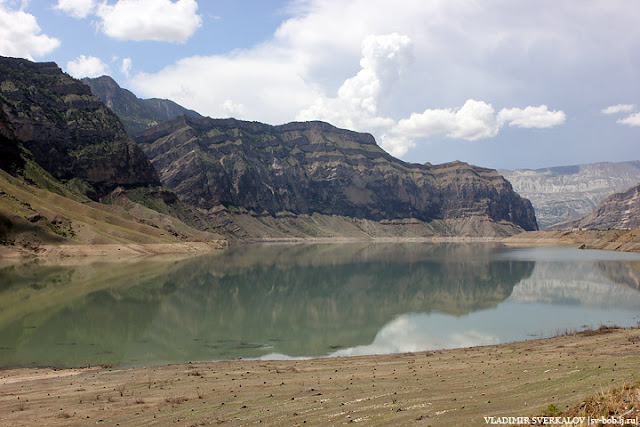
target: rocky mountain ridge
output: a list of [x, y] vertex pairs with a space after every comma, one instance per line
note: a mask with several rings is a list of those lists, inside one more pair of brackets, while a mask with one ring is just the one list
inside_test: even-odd
[[[218, 235], [201, 231], [210, 229], [194, 209], [180, 203], [174, 193], [161, 186], [157, 173], [143, 152], [127, 135], [117, 116], [92, 94], [87, 86], [65, 74], [55, 63], [35, 63], [22, 59], [0, 57], [0, 213], [0, 244], [19, 245], [36, 250], [40, 244], [82, 243], [171, 244], [187, 240], [220, 239]], [[205, 225], [198, 230], [190, 225]]]
[[[523, 228], [513, 223], [520, 221], [522, 212], [499, 213], [498, 204], [511, 202], [508, 189], [494, 171], [457, 163], [432, 167], [432, 171], [424, 175], [425, 166], [400, 162], [379, 148], [371, 135], [342, 130], [322, 122], [292, 123], [275, 127], [255, 122], [245, 122], [229, 119], [216, 121], [228, 136], [237, 130], [244, 135], [234, 141], [250, 139], [250, 144], [231, 145], [216, 151], [213, 156], [223, 156], [225, 165], [233, 157], [234, 168], [243, 170], [224, 171], [219, 167], [222, 161], [209, 161], [212, 153], [190, 162], [191, 169], [183, 170], [182, 165], [172, 164], [168, 158], [182, 155], [188, 144], [161, 156], [156, 155], [165, 148], [150, 148], [148, 141], [174, 125], [161, 124], [137, 138], [157, 162], [154, 166], [165, 169], [166, 181], [182, 191], [181, 198], [208, 215], [208, 224], [240, 237], [267, 237], [302, 236], [328, 237], [345, 234], [354, 237], [395, 235], [400, 232], [409, 236], [442, 235], [477, 235], [512, 234]], [[127, 124], [133, 116], [140, 123], [151, 100], [141, 100], [108, 77], [83, 80]], [[197, 133], [206, 120], [170, 101], [154, 100], [165, 103], [165, 109], [171, 109], [171, 115], [159, 115], [156, 110], [153, 120], [161, 122], [182, 111], [199, 120], [191, 120], [192, 131]], [[427, 191], [414, 196], [415, 202], [407, 201], [414, 190], [405, 186], [416, 186], [415, 180], [439, 181], [437, 177], [444, 178], [433, 195]], [[393, 166], [398, 173], [416, 177], [387, 183], [388, 171], [367, 172], [375, 162]], [[360, 184], [379, 172], [372, 189], [349, 181], [354, 175], [349, 169], [353, 159]], [[314, 153], [313, 165], [296, 163], [303, 150]], [[503, 198], [484, 205], [494, 184], [502, 189], [495, 192]], [[399, 194], [400, 203], [379, 195], [379, 191]], [[292, 139], [284, 144], [277, 142], [279, 132]], [[458, 179], [447, 177], [454, 169], [466, 177]], [[321, 144], [330, 140], [336, 145], [327, 150]], [[528, 219], [526, 230], [535, 227], [535, 220]], [[332, 161], [336, 167], [330, 171], [322, 168]], [[299, 151], [290, 156], [289, 150], [297, 143]], [[305, 167], [316, 168], [312, 177], [308, 176]], [[471, 175], [476, 175], [477, 182], [470, 184]], [[443, 197], [441, 189], [445, 192], [454, 197]], [[487, 186], [476, 186], [482, 180]], [[307, 142], [300, 144], [301, 139], [307, 138]], [[181, 134], [178, 139], [189, 137]], [[226, 138], [220, 134], [216, 138]]]
[[599, 203], [615, 192], [626, 189], [640, 183], [640, 161], [615, 162], [606, 162], [547, 168], [533, 170], [527, 169], [509, 170], [501, 169], [497, 171], [512, 183], [514, 189], [522, 196], [530, 200], [536, 211], [536, 216], [541, 229], [547, 228], [557, 223], [589, 214]]
[[585, 229], [606, 230], [610, 229], [621, 230], [629, 230], [640, 226], [640, 184], [628, 189], [612, 194], [599, 204], [595, 209], [585, 216], [575, 219], [561, 222], [549, 228], [553, 230], [570, 229]]
[[119, 118], [81, 82], [66, 75], [55, 63], [34, 63], [24, 59], [0, 58], [0, 149], [4, 154], [0, 176], [0, 237], [4, 244], [20, 243], [35, 248], [40, 243], [167, 243], [209, 239], [349, 237], [505, 236], [537, 228], [532, 204], [518, 196], [496, 171], [456, 162], [435, 166], [400, 162], [381, 149], [371, 135], [349, 131], [321, 122], [294, 123], [278, 126], [228, 119], [221, 120], [181, 116], [140, 133], [136, 143], [128, 137]]
[[148, 99], [141, 99], [127, 89], [121, 88], [115, 80], [108, 76], [103, 76], [95, 78], [85, 78], [80, 81], [90, 87], [92, 93], [103, 101], [105, 105], [119, 117], [127, 132], [131, 135], [182, 115], [193, 117], [202, 117], [199, 113], [185, 108], [170, 100], [154, 98]]
[[[323, 214], [382, 221], [412, 218], [423, 222], [484, 218], [495, 223], [507, 223], [519, 230], [536, 230], [537, 226], [532, 205], [513, 191], [509, 182], [493, 170], [456, 162], [435, 166], [406, 163], [392, 157], [378, 146], [371, 135], [339, 129], [322, 122], [291, 123], [279, 126], [229, 119], [198, 119], [182, 116], [137, 135], [136, 140], [147, 154], [160, 174], [163, 184], [177, 193], [182, 200], [207, 211], [222, 205], [227, 210], [250, 212], [255, 215], [281, 216]], [[477, 229], [468, 234], [483, 233]]]
[[95, 199], [105, 196], [118, 186], [135, 187], [160, 184], [157, 173], [140, 148], [129, 139], [117, 116], [92, 94], [87, 86], [65, 74], [55, 63], [35, 63], [28, 60], [0, 57], [0, 103], [4, 125], [16, 140], [33, 155], [34, 160], [56, 179], [67, 181], [79, 178], [87, 187], [85, 193]]

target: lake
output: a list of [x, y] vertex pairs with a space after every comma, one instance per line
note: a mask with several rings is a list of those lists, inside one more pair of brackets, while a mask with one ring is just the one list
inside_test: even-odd
[[492, 344], [544, 337], [604, 325], [635, 326], [640, 322], [640, 254], [589, 251], [566, 248], [510, 248], [493, 244], [352, 243], [344, 244], [240, 245], [219, 253], [179, 260], [160, 256], [120, 262], [98, 262], [73, 265], [79, 261], [66, 259], [59, 264], [35, 261], [0, 269], [0, 367], [31, 366], [74, 367], [92, 365], [132, 366], [242, 358], [281, 359], [408, 352]]

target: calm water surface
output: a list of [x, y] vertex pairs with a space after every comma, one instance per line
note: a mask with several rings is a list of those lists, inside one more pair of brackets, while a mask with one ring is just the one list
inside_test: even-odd
[[288, 358], [372, 354], [426, 350], [490, 344], [548, 336], [572, 330], [608, 325], [633, 326], [640, 321], [640, 255], [552, 248], [516, 249], [493, 245], [368, 243], [364, 244], [264, 245], [239, 246], [218, 254], [178, 261], [158, 257], [131, 262], [78, 265], [50, 265], [36, 262], [0, 269], [0, 366], [54, 366], [63, 367], [95, 365], [137, 366], [178, 362], [242, 358]]

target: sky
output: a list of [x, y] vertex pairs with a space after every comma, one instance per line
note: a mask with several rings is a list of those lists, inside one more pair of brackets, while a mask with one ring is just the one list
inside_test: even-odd
[[108, 75], [141, 98], [164, 97], [210, 117], [232, 117], [277, 125], [293, 121], [322, 120], [342, 128], [371, 133], [383, 149], [407, 162], [434, 164], [457, 160], [492, 168], [537, 168], [604, 161], [640, 160], [640, 1], [631, 0], [225, 0], [0, 0], [0, 55], [56, 62], [64, 71], [77, 78]]

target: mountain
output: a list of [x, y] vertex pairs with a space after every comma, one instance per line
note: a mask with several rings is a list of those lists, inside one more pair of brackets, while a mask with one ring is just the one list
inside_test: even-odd
[[524, 197], [529, 199], [535, 208], [537, 220], [542, 230], [555, 224], [572, 218], [586, 215], [608, 196], [617, 191], [623, 190], [640, 183], [640, 160], [614, 163], [607, 162], [548, 168], [533, 170], [525, 169], [497, 171], [513, 184], [514, 190]]
[[640, 184], [626, 190], [615, 193], [604, 200], [592, 211], [588, 214], [579, 218], [562, 222], [554, 225], [551, 229], [587, 229], [606, 230], [610, 229], [623, 230], [633, 229], [640, 226]]
[[12, 131], [4, 113], [0, 108], [0, 169], [14, 173], [17, 169], [21, 169], [24, 164], [24, 160], [21, 155], [22, 151], [20, 145]]
[[[285, 234], [327, 236], [340, 229], [339, 233], [362, 237], [373, 234], [393, 235], [398, 230], [382, 230], [378, 223], [364, 225], [352, 222], [353, 217], [376, 221], [414, 219], [425, 222], [446, 218], [453, 227], [437, 230], [423, 223], [394, 224], [394, 228], [417, 228], [409, 234], [495, 234], [495, 223], [508, 222], [497, 227], [504, 229], [512, 227], [512, 218], [525, 224], [524, 229], [536, 227], [534, 219], [522, 220], [522, 212], [500, 211], [506, 193], [502, 194], [487, 208], [482, 206], [484, 196], [461, 195], [470, 199], [455, 206], [460, 197], [455, 179], [446, 178], [443, 183], [448, 189], [435, 195], [424, 189], [417, 193], [411, 188], [405, 191], [404, 185], [417, 186], [411, 179], [402, 178], [402, 182], [386, 183], [383, 175], [375, 176], [376, 172], [371, 172], [366, 180], [376, 181], [372, 188], [365, 189], [361, 176], [355, 184], [349, 181], [357, 173], [362, 175], [361, 164], [347, 173], [352, 177], [346, 180], [315, 176], [300, 180], [299, 171], [276, 165], [284, 154], [281, 150], [266, 156], [256, 156], [256, 151], [242, 153], [236, 166], [259, 173], [248, 172], [243, 174], [221, 172], [217, 161], [208, 162], [193, 175], [194, 170], [188, 168], [183, 170], [181, 161], [175, 164], [154, 163], [156, 167], [163, 167], [168, 174], [166, 182], [175, 188], [180, 188], [181, 199], [207, 212], [219, 210], [206, 221], [215, 223], [233, 234], [243, 228], [240, 237], [265, 236], [261, 230], [268, 221], [266, 235], [282, 237], [282, 231], [273, 228], [286, 228]], [[141, 100], [107, 76], [83, 80], [120, 119], [131, 134], [182, 115], [206, 121], [198, 113], [186, 109], [171, 101], [155, 99]], [[327, 124], [315, 123], [313, 132], [316, 138], [339, 138], [344, 145], [336, 154], [328, 150], [327, 155], [350, 156], [364, 147], [362, 153], [381, 155], [396, 168], [398, 162], [378, 147], [371, 136], [337, 129]], [[452, 167], [487, 182], [497, 179], [495, 172], [457, 163]], [[220, 206], [250, 210], [253, 215], [263, 217], [260, 221], [247, 221], [247, 217], [219, 211]], [[280, 144], [268, 135], [270, 126], [254, 123], [252, 132], [266, 132], [260, 136], [267, 143]], [[290, 215], [310, 215], [314, 214], [331, 215], [331, 225], [323, 217], [323, 224], [298, 217], [292, 219]], [[434, 166], [432, 173], [422, 180], [447, 175], [451, 165]], [[284, 138], [296, 138], [295, 133], [303, 131], [304, 124], [289, 124]], [[464, 184], [462, 192], [490, 191], [485, 185], [482, 189]], [[144, 147], [149, 146], [149, 135], [136, 138]], [[289, 217], [287, 225], [281, 219], [275, 223], [271, 221], [276, 215]], [[401, 168], [419, 170], [422, 166], [403, 164]], [[221, 181], [209, 186], [200, 185], [214, 178]], [[491, 226], [478, 222], [478, 218], [490, 218]], [[214, 157], [225, 153], [217, 151], [208, 153]], [[491, 210], [492, 215], [477, 214]], [[156, 151], [152, 150], [147, 153], [155, 157]], [[272, 188], [278, 188], [281, 193], [275, 194]], [[321, 146], [314, 141], [313, 150]], [[387, 196], [400, 193], [400, 198]], [[446, 204], [446, 214], [440, 211]], [[249, 122], [242, 122], [245, 129]], [[232, 120], [227, 123], [242, 123]], [[152, 129], [150, 135], [157, 135]]]
[[201, 231], [210, 229], [193, 209], [182, 204], [173, 193], [161, 186], [158, 175], [140, 147], [128, 137], [117, 116], [92, 94], [87, 86], [63, 73], [55, 63], [35, 63], [22, 59], [0, 57], [0, 244], [21, 246], [35, 250], [43, 243], [175, 243], [187, 240], [215, 240], [221, 236]]
[[430, 234], [509, 235], [520, 231], [537, 229], [534, 211], [529, 201], [518, 196], [507, 181], [495, 171], [458, 162], [434, 166], [407, 163], [394, 158], [379, 147], [371, 135], [344, 130], [322, 122], [291, 123], [279, 126], [229, 119], [193, 118], [182, 116], [138, 134], [136, 140], [154, 164], [164, 185], [176, 192], [183, 201], [206, 211], [222, 209], [235, 214], [245, 213], [258, 218], [299, 217], [317, 214], [383, 222], [411, 219], [441, 226], [441, 230], [434, 229]]
[[141, 99], [128, 90], [121, 88], [110, 76], [102, 76], [97, 78], [85, 78], [80, 80], [90, 87], [92, 93], [103, 101], [121, 120], [127, 132], [131, 135], [182, 115], [193, 117], [203, 117], [196, 112], [185, 108], [170, 100], [154, 98], [148, 99]]
[[400, 162], [378, 147], [372, 135], [343, 130], [321, 122], [295, 123], [277, 126], [231, 119], [219, 120], [182, 115], [140, 133], [136, 142], [130, 139], [118, 117], [81, 82], [63, 73], [55, 63], [35, 63], [22, 59], [0, 58], [0, 168], [0, 243], [37, 247], [42, 243], [168, 243], [235, 238], [481, 236], [505, 236], [537, 228], [532, 204], [518, 196], [496, 171], [456, 162], [436, 166]]
[[87, 86], [65, 74], [55, 63], [35, 63], [28, 60], [0, 57], [0, 100], [3, 125], [20, 144], [32, 154], [35, 162], [55, 178], [63, 181], [80, 180], [82, 186], [86, 186], [84, 193], [97, 200], [120, 186], [131, 188], [160, 184], [157, 173], [142, 151], [127, 135], [117, 116], [92, 94]]

